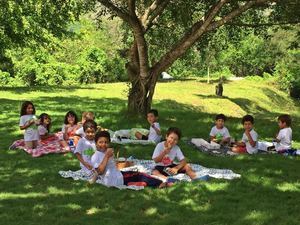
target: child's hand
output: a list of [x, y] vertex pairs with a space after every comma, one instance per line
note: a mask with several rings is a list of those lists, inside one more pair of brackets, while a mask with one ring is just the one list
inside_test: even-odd
[[107, 152], [105, 153], [108, 158], [112, 157], [114, 155], [114, 151], [113, 148], [109, 148], [105, 151]]
[[87, 163], [85, 163], [85, 167], [90, 170], [93, 170], [94, 169], [93, 166]]
[[252, 130], [248, 129], [247, 129], [246, 128], [245, 133], [248, 137], [250, 135], [250, 131]]
[[171, 151], [172, 145], [166, 141], [165, 140], [164, 146], [165, 148], [163, 149], [167, 152], [165, 153], [169, 153]]
[[40, 119], [37, 119], [33, 122], [37, 125], [41, 124], [40, 123]]
[[168, 171], [170, 174], [175, 175], [178, 173], [178, 169], [174, 167], [173, 168], [169, 168]]
[[35, 123], [34, 119], [30, 119], [32, 120], [27, 121], [25, 125], [29, 127], [30, 126]]

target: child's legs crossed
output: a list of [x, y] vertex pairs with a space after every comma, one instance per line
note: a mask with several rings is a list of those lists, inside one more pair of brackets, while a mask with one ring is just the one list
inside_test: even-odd
[[146, 186], [153, 187], [158, 187], [162, 182], [162, 181], [156, 178], [150, 176], [150, 175], [142, 173], [139, 173], [139, 181], [144, 182], [148, 185]]
[[140, 132], [136, 132], [135, 135], [136, 138], [140, 140], [142, 139], [142, 134]]
[[191, 179], [195, 179], [197, 176], [195, 172], [191, 167], [189, 164], [187, 164], [180, 170], [184, 171], [185, 171], [185, 172]]
[[34, 141], [25, 141], [25, 147], [28, 149], [35, 149], [37, 147], [38, 143], [38, 141], [36, 140], [32, 140]]
[[33, 141], [25, 141], [25, 147], [28, 149], [32, 149], [33, 147]]
[[167, 179], [168, 175], [169, 174], [167, 174], [163, 171], [165, 167], [163, 166], [155, 166], [154, 170], [152, 171], [152, 175], [154, 175], [160, 177], [164, 179]]

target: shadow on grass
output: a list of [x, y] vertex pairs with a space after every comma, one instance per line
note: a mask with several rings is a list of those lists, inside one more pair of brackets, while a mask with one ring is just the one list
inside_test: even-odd
[[[242, 175], [241, 179], [229, 181], [212, 179], [209, 183], [202, 182], [186, 183], [179, 184], [169, 189], [161, 190], [148, 189], [138, 192], [108, 188], [98, 185], [89, 186], [84, 182], [61, 178], [58, 174], [59, 170], [75, 170], [79, 168], [78, 162], [71, 154], [61, 155], [49, 155], [39, 158], [34, 158], [21, 151], [11, 151], [3, 150], [16, 138], [15, 133], [18, 128], [20, 100], [0, 99], [0, 104], [4, 110], [0, 122], [0, 136], [4, 138], [0, 145], [2, 151], [0, 158], [0, 213], [0, 220], [5, 224], [44, 224], [89, 224], [93, 223], [124, 224], [252, 224], [296, 224], [300, 219], [299, 188], [299, 160], [275, 155], [245, 155], [237, 157], [216, 157], [200, 153], [181, 141], [180, 145], [188, 161], [208, 167], [227, 168]], [[38, 114], [42, 112], [49, 112], [54, 121], [53, 130], [60, 130], [65, 113], [72, 108], [79, 114], [84, 111], [93, 111], [96, 115], [96, 121], [102, 125], [114, 130], [135, 127], [150, 127], [145, 118], [131, 117], [126, 114], [126, 101], [118, 98], [102, 98], [96, 99], [69, 95], [65, 97], [39, 97], [35, 102]], [[154, 103], [153, 107], [159, 110], [159, 121], [164, 132], [169, 126], [176, 126], [181, 128], [185, 137], [207, 137], [214, 120], [214, 115], [202, 112], [202, 108], [180, 103], [172, 100], [162, 100]], [[262, 137], [270, 137], [270, 130], [278, 125], [271, 120], [270, 112], [264, 111], [268, 116], [256, 118], [256, 129]], [[139, 158], [150, 159], [153, 152], [153, 146], [128, 146], [128, 152]], [[240, 124], [240, 119], [231, 117], [227, 122], [230, 132], [242, 135], [242, 131], [239, 127], [231, 124]]]
[[246, 156], [235, 158], [222, 158], [223, 164], [237, 172], [242, 173], [242, 178], [230, 181], [213, 179], [207, 182], [180, 183], [168, 189], [161, 190], [148, 188], [139, 192], [109, 188], [98, 185], [88, 186], [84, 181], [76, 181], [60, 178], [56, 171], [67, 169], [75, 169], [77, 162], [69, 156], [55, 155], [34, 159], [17, 154], [6, 154], [1, 161], [1, 171], [0, 176], [2, 183], [0, 188], [1, 196], [1, 208], [0, 219], [7, 224], [19, 224], [19, 219], [22, 218], [22, 223], [38, 224], [42, 220], [44, 224], [87, 224], [96, 223], [121, 224], [231, 224], [296, 224], [300, 220], [298, 199], [299, 188], [299, 178], [295, 169], [300, 165], [293, 159], [274, 156]]

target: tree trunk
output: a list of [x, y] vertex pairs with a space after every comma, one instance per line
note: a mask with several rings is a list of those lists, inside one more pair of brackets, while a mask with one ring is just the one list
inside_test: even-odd
[[128, 111], [133, 114], [137, 114], [146, 115], [147, 113], [151, 108], [152, 100], [154, 93], [155, 88], [157, 79], [157, 74], [152, 73], [147, 76], [147, 79], [141, 77], [139, 73], [133, 74], [133, 73], [139, 71], [135, 71], [131, 70], [128, 66], [127, 71], [128, 69], [128, 74], [131, 73], [129, 76], [131, 78], [130, 81], [131, 85], [128, 96]]

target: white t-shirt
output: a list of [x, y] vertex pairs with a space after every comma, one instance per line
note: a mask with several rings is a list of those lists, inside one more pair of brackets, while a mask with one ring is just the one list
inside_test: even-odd
[[38, 127], [38, 131], [39, 135], [46, 135], [48, 132], [47, 128], [42, 125], [39, 125]]
[[80, 128], [76, 130], [75, 134], [81, 137], [85, 137], [85, 133], [83, 127], [80, 127]]
[[[107, 163], [105, 170], [103, 174], [99, 175], [101, 178], [103, 183], [108, 186], [116, 186], [123, 185], [124, 183], [123, 176], [121, 172], [117, 169], [113, 158], [111, 157], [110, 157]], [[102, 162], [105, 156], [105, 153], [97, 150], [93, 155], [91, 159], [92, 164], [94, 168], [98, 168], [99, 166]]]
[[[150, 127], [150, 132], [149, 130], [148, 140], [149, 140], [153, 141], [157, 143], [161, 141], [161, 135], [158, 135], [155, 130], [151, 125]], [[160, 126], [158, 122], [155, 122], [154, 125], [156, 128], [160, 130]]]
[[[36, 124], [32, 124], [32, 125], [25, 129], [24, 136], [24, 141], [34, 141], [39, 140], [39, 137], [38, 128]], [[36, 119], [36, 116], [34, 115], [24, 115], [20, 117], [20, 121], [19, 126], [24, 126], [28, 122], [33, 119]]]
[[289, 126], [288, 128], [284, 128], [280, 130], [276, 138], [278, 140], [280, 140], [280, 142], [275, 145], [275, 148], [277, 151], [289, 149], [292, 147], [291, 141], [292, 143], [292, 130]]
[[[164, 157], [161, 162], [156, 163], [156, 165], [164, 166], [168, 166], [172, 164], [175, 158], [179, 161], [183, 160], [185, 158], [179, 146], [176, 145], [172, 147], [170, 152], [164, 156]], [[164, 149], [165, 149], [164, 145], [165, 141], [163, 141], [156, 145], [156, 147], [153, 154], [152, 159], [153, 159], [159, 156]]]
[[[93, 155], [96, 150], [95, 141], [93, 140], [88, 140], [85, 138], [81, 138], [78, 142], [78, 143], [74, 152], [74, 154], [78, 153], [82, 155], [83, 160], [91, 165], [92, 165], [91, 160], [92, 155]], [[80, 161], [80, 165], [82, 169], [86, 172], [88, 172], [91, 170], [87, 169]]]
[[252, 147], [250, 143], [246, 134], [244, 132], [242, 139], [242, 143], [243, 141], [246, 145], [246, 149], [249, 154], [253, 154], [258, 152], [258, 147], [257, 149], [258, 143], [258, 134], [252, 129], [250, 132], [250, 134], [254, 142], [256, 142], [256, 143], [255, 147]]
[[222, 137], [222, 141], [223, 140], [230, 137], [230, 134], [227, 128], [225, 127], [221, 128], [223, 129], [218, 129], [215, 125], [214, 128], [213, 126], [210, 132], [210, 136], [218, 137], [218, 136]]

